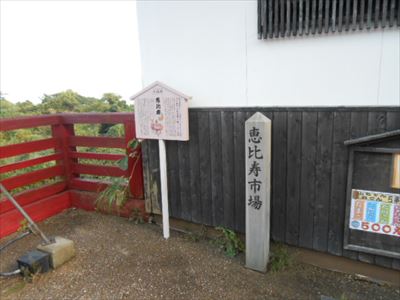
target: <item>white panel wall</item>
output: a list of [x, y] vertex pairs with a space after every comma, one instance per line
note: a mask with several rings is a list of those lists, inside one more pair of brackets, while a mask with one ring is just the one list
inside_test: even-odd
[[257, 39], [257, 7], [256, 0], [241, 1], [137, 1], [142, 67], [143, 86], [159, 80], [193, 97], [191, 107], [228, 106], [311, 106], [364, 105], [400, 105], [399, 83], [400, 79], [400, 29], [388, 29], [371, 32], [360, 32], [308, 37], [289, 38], [265, 41]]

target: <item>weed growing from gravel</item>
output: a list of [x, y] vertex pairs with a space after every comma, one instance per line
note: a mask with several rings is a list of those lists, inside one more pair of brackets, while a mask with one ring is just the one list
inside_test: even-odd
[[21, 280], [15, 283], [15, 284], [8, 288], [4, 291], [4, 295], [5, 297], [10, 296], [13, 294], [18, 292], [24, 288], [26, 284], [25, 281]]
[[221, 231], [221, 235], [216, 239], [215, 238], [214, 243], [224, 250], [226, 256], [230, 257], [234, 257], [245, 250], [245, 247], [243, 243], [239, 238], [235, 232], [229, 229], [222, 227], [216, 227], [216, 231], [217, 230]]
[[143, 220], [142, 214], [139, 208], [134, 208], [129, 218], [129, 220], [134, 222], [134, 224], [143, 224], [144, 222], [144, 218]]
[[205, 239], [206, 237], [207, 230], [206, 226], [202, 225], [200, 231], [198, 232], [188, 232], [184, 237], [193, 242], [198, 242], [201, 240]]
[[187, 233], [185, 236], [189, 241], [194, 242], [198, 242], [200, 241], [200, 237], [197, 233], [191, 232]]
[[28, 223], [26, 219], [23, 219], [20, 223], [20, 225], [17, 231], [20, 232], [27, 231], [25, 230], [29, 229], [29, 227]]
[[128, 196], [128, 190], [124, 187], [128, 185], [128, 180], [122, 177], [111, 178], [111, 182], [109, 186], [101, 192], [99, 193], [98, 197], [95, 202], [96, 208], [101, 209], [108, 211], [111, 210], [114, 205], [118, 208], [120, 208], [124, 205], [127, 200]]
[[292, 263], [292, 258], [289, 253], [287, 247], [282, 244], [273, 244], [272, 246], [270, 258], [270, 265], [269, 269], [273, 272], [278, 272], [283, 270], [289, 267]]
[[142, 142], [136, 139], [132, 139], [132, 140], [128, 142], [127, 146], [132, 151], [127, 155], [126, 155], [115, 163], [122, 171], [127, 171], [129, 166], [129, 158], [136, 159], [132, 168], [130, 176], [127, 178], [123, 177], [119, 177], [111, 178], [109, 186], [99, 193], [95, 203], [96, 209], [104, 210], [109, 211], [115, 206], [117, 210], [124, 206], [129, 197], [129, 183], [132, 178], [141, 154], [140, 149], [141, 143]]

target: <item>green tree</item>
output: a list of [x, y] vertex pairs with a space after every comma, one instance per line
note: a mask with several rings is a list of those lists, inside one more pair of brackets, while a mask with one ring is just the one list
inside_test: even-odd
[[10, 102], [3, 98], [0, 98], [0, 117], [3, 118], [12, 117], [16, 116], [20, 114], [18, 111], [18, 107], [14, 104]]
[[[128, 105], [127, 104], [125, 100], [122, 100], [121, 96], [111, 93], [105, 93], [100, 100], [108, 105], [107, 112], [115, 112], [132, 111], [133, 109]], [[112, 124], [101, 124], [99, 131], [100, 134], [105, 134], [112, 135], [114, 134], [121, 135], [121, 126], [116, 126]]]
[[16, 103], [16, 106], [19, 114], [30, 115], [35, 115], [40, 113], [37, 108], [31, 101], [27, 100], [25, 101]]
[[82, 107], [82, 103], [84, 102], [84, 97], [75, 92], [71, 90], [66, 91], [51, 95], [44, 95], [42, 102], [39, 106], [40, 112], [43, 114], [51, 114], [65, 112], [79, 112]]
[[131, 107], [127, 104], [125, 100], [122, 100], [122, 97], [118, 95], [111, 93], [105, 93], [100, 100], [103, 101], [108, 104], [109, 107], [107, 111], [112, 112], [132, 111], [132, 107]]
[[[24, 115], [29, 115], [50, 114], [68, 112], [116, 112], [133, 111], [133, 107], [129, 105], [119, 95], [112, 93], [105, 93], [100, 99], [92, 97], [85, 97], [71, 90], [67, 90], [51, 95], [44, 95], [40, 104], [35, 105], [30, 101], [19, 102], [14, 104], [0, 97], [0, 118], [14, 117]], [[107, 124], [95, 125], [87, 125], [84, 124], [77, 126], [76, 131], [81, 135], [106, 134], [112, 136], [118, 136], [123, 135], [123, 127], [119, 125]], [[7, 133], [3, 132], [0, 136], [5, 140], [18, 142], [18, 137], [25, 139], [28, 136], [36, 137], [41, 135], [45, 136], [49, 134], [49, 129], [39, 127], [25, 130], [20, 130], [18, 134], [14, 132]]]

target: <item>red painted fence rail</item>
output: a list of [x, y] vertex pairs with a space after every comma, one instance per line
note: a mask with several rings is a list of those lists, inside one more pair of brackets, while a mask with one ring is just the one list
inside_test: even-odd
[[[127, 146], [129, 141], [135, 138], [134, 113], [66, 113], [60, 114], [0, 119], [0, 132], [46, 126], [50, 127], [52, 137], [38, 140], [3, 146], [0, 147], [0, 182], [12, 192], [25, 187], [24, 191], [13, 194], [17, 200], [34, 220], [40, 221], [73, 206], [89, 209], [94, 209], [93, 202], [96, 194], [108, 186], [109, 182], [103, 179], [93, 179], [83, 178], [82, 174], [111, 177], [121, 177], [130, 178], [129, 185], [131, 197], [137, 201], [132, 206], [144, 209], [143, 177], [141, 156], [137, 158], [129, 158], [128, 165], [128, 170], [124, 171], [115, 166], [103, 165], [102, 161], [117, 161], [125, 156], [121, 154], [97, 153], [96, 148], [108, 148], [125, 149], [125, 154], [129, 154], [131, 150]], [[16, 231], [20, 226], [22, 219], [21, 215], [6, 198], [0, 197], [0, 238]], [[125, 132], [124, 137], [92, 136], [76, 136], [74, 128], [75, 124], [122, 124]], [[37, 157], [5, 163], [5, 160], [16, 156], [25, 155], [46, 150], [53, 151]], [[25, 173], [9, 176], [3, 176], [7, 173], [16, 171], [21, 172], [28, 167], [40, 167], [41, 164], [53, 162], [53, 166], [47, 166], [31, 171], [27, 169]], [[97, 161], [97, 164], [81, 163], [79, 159], [88, 159]], [[88, 147], [93, 148], [90, 152], [78, 151], [78, 147]]]

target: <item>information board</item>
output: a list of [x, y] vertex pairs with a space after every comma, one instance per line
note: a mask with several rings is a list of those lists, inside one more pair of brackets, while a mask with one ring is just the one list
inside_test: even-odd
[[393, 139], [389, 141], [383, 141], [372, 146], [354, 146], [350, 148], [349, 166], [348, 173], [346, 211], [344, 233], [344, 249], [368, 253], [383, 256], [400, 259], [400, 250], [399, 246], [400, 242], [400, 195], [398, 190], [392, 188], [391, 185], [393, 170], [393, 155], [397, 150], [397, 140]]
[[142, 139], [176, 140], [185, 141], [189, 140], [188, 103], [189, 97], [157, 81], [130, 99], [134, 100], [136, 134], [137, 138]]
[[191, 98], [183, 94], [160, 82], [155, 82], [130, 98], [134, 100], [135, 116], [135, 123], [136, 137], [139, 139], [157, 139], [159, 144], [161, 195], [163, 227], [163, 235], [166, 240], [170, 237], [169, 221], [168, 192], [167, 171], [166, 140], [189, 141], [188, 100]]

